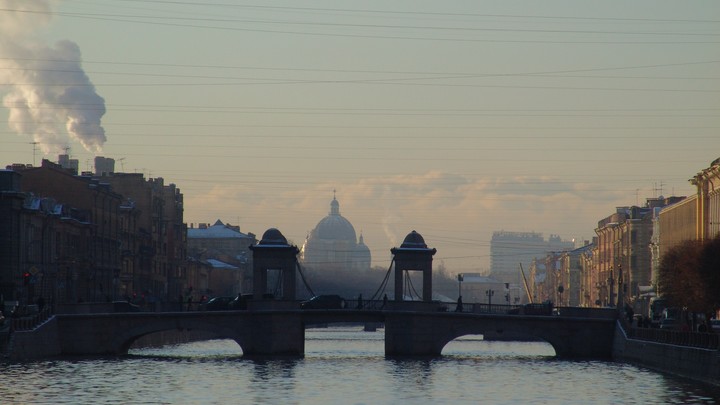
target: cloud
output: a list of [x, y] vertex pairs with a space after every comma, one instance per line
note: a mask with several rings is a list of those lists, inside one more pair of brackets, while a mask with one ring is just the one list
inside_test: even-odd
[[49, 47], [34, 37], [35, 31], [49, 23], [51, 11], [47, 1], [24, 1], [2, 0], [3, 11], [0, 15], [0, 81], [7, 93], [3, 99], [3, 105], [9, 109], [8, 126], [20, 135], [31, 135], [45, 154], [61, 152], [71, 140], [77, 141], [89, 152], [99, 153], [107, 139], [100, 119], [106, 112], [104, 99], [97, 94], [93, 85], [81, 66], [81, 53], [77, 44], [67, 40], [60, 41]]
[[373, 255], [373, 265], [384, 267], [390, 263], [389, 249], [398, 246], [409, 232], [416, 230], [424, 237], [429, 246], [439, 249], [435, 259], [444, 261], [448, 271], [477, 271], [489, 268], [489, 242], [494, 231], [542, 232], [546, 237], [554, 233], [567, 240], [591, 238], [598, 220], [612, 212], [623, 196], [612, 190], [601, 190], [596, 186], [568, 183], [549, 177], [496, 178], [467, 176], [437, 171], [430, 171], [419, 175], [399, 175], [366, 177], [345, 183], [327, 181], [310, 186], [297, 186], [260, 195], [240, 187], [216, 185], [210, 194], [186, 200], [186, 214], [189, 219], [211, 207], [239, 216], [242, 228], [260, 235], [269, 227], [277, 227], [287, 237], [301, 244], [307, 234], [329, 211], [335, 188], [341, 212], [364, 238]]

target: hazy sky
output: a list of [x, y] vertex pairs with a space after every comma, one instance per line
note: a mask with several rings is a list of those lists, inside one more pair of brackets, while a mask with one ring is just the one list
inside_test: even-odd
[[720, 155], [720, 1], [270, 1], [0, 0], [0, 118], [0, 161], [2, 165], [55, 160], [64, 147], [90, 171], [94, 155], [116, 158], [116, 171], [141, 172], [177, 185], [185, 196], [185, 220], [189, 223], [225, 221], [259, 235], [274, 226], [297, 245], [329, 210], [335, 188], [342, 215], [351, 221], [373, 253], [373, 265], [388, 267], [391, 247], [399, 246], [406, 234], [416, 229], [450, 271], [476, 271], [489, 268], [489, 244], [493, 230], [530, 231], [580, 240], [592, 238], [598, 220], [612, 214], [617, 206], [643, 204], [646, 197], [691, 194], [694, 190], [687, 180]]

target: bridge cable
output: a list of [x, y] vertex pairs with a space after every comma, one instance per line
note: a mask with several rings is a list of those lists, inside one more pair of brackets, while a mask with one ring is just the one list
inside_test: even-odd
[[[408, 270], [405, 270], [406, 280], [406, 286], [408, 287], [408, 291], [412, 292], [410, 295], [413, 301], [416, 296], [418, 300], [422, 300], [420, 295], [416, 291], [411, 279], [410, 274]], [[415, 295], [414, 297], [412, 294], [413, 292]]]
[[281, 295], [279, 294], [282, 288], [282, 282], [283, 278], [282, 276], [282, 272], [279, 272], [273, 291], [273, 296], [277, 297], [277, 296]]
[[296, 261], [296, 267], [300, 275], [302, 281], [307, 290], [310, 292], [311, 296], [316, 296], [306, 279], [300, 263]]
[[379, 299], [381, 293], [384, 292], [392, 270], [394, 262], [394, 257], [391, 261], [390, 265], [383, 280], [378, 288], [378, 290], [370, 297], [370, 301], [373, 301]]

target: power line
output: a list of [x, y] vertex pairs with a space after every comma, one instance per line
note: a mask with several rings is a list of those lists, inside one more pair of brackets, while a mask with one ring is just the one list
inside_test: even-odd
[[330, 8], [277, 6], [219, 3], [179, 1], [163, 0], [114, 0], [116, 1], [141, 3], [146, 4], [150, 3], [180, 5], [189, 5], [202, 7], [243, 8], [300, 11], [304, 12], [311, 11], [374, 14], [438, 16], [465, 17], [517, 18], [572, 20], [591, 21], [663, 22], [704, 23], [712, 24], [720, 22], [720, 20], [692, 19], [664, 19], [642, 18], [614, 17], [599, 17], [557, 16], [522, 14], [496, 14], [474, 13], [459, 13], [439, 12], [407, 11], [364, 9]]
[[[664, 35], [681, 36], [708, 36], [712, 37], [720, 35], [715, 33], [675, 32], [611, 31], [581, 29], [571, 30], [549, 29], [494, 28], [482, 27], [484, 28], [453, 26], [434, 26], [426, 25], [422, 26], [375, 24], [342, 23], [334, 22], [319, 22], [276, 20], [263, 20], [216, 18], [188, 17], [171, 17], [147, 15], [119, 14], [103, 14], [81, 13], [51, 12], [56, 16], [105, 19], [140, 19], [159, 20], [192, 21], [218, 23], [224, 23], [228, 22], [242, 24], [252, 23], [257, 24], [265, 24], [331, 27], [383, 29], [399, 29], [441, 31], [482, 32], [514, 32], [535, 34], [540, 33], [565, 34], [569, 33], [576, 34], [600, 34], [623, 35], [641, 35], [660, 36]], [[181, 25], [196, 28], [234, 29], [228, 27]], [[158, 24], [165, 25], [155, 21], [119, 20], [129, 22]], [[38, 13], [46, 13], [23, 10], [1, 10], [0, 11], [8, 11]], [[254, 31], [242, 27], [241, 31]], [[177, 26], [178, 24], [167, 24]]]
[[[294, 31], [213, 26], [162, 22], [154, 21], [150, 22], [123, 18], [103, 17], [99, 15], [92, 15], [77, 13], [70, 13], [52, 12], [53, 15], [84, 19], [154, 25], [161, 26], [206, 29], [229, 31], [256, 32], [276, 34], [333, 37], [376, 39], [385, 39], [419, 41], [463, 42], [472, 43], [540, 43], [563, 44], [614, 44], [637, 45], [660, 44], [707, 44], [718, 43], [718, 41], [618, 41], [596, 40], [575, 41], [569, 40], [547, 40], [529, 39], [523, 40], [495, 39], [454, 38], [420, 37], [362, 34], [348, 34]], [[638, 32], [634, 33], [620, 32], [596, 32], [580, 30], [544, 30], [545, 33], [558, 34], [570, 33], [581, 34], [645, 35], [656, 36], [669, 36], [673, 35], [686, 36], [718, 36], [719, 34], [677, 33], [650, 32], [646, 33]], [[34, 14], [49, 14], [45, 12], [26, 10], [0, 9], [0, 11], [9, 11]], [[543, 30], [524, 30], [529, 33], [536, 33], [543, 32]], [[496, 31], [505, 31], [500, 28]]]

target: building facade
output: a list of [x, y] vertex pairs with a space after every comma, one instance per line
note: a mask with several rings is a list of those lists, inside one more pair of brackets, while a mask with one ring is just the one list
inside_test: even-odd
[[[108, 184], [100, 182], [89, 177], [78, 176], [47, 160], [43, 160], [41, 167], [27, 167], [19, 170], [21, 177], [21, 191], [31, 194], [36, 197], [55, 200], [59, 205], [67, 206], [72, 211], [86, 215], [86, 221], [92, 225], [87, 250], [80, 251], [80, 257], [59, 257], [64, 262], [63, 267], [77, 273], [75, 286], [79, 292], [78, 300], [97, 301], [107, 301], [116, 297], [120, 270], [120, 232], [122, 196], [114, 191]], [[33, 235], [47, 233], [46, 229], [30, 225], [26, 236], [32, 240], [48, 240], [53, 238], [45, 235], [39, 239]], [[66, 242], [55, 240], [54, 243], [61, 244]]]
[[697, 173], [694, 177], [690, 179], [691, 184], [695, 185], [697, 190], [696, 207], [696, 239], [701, 241], [713, 238], [720, 233], [720, 157], [712, 162], [709, 167]]
[[28, 304], [39, 298], [59, 304], [130, 299], [147, 302], [172, 300], [187, 283], [186, 256], [186, 230], [183, 221], [182, 195], [174, 185], [164, 186], [162, 179], [145, 180], [141, 175], [114, 174], [110, 165], [104, 175], [98, 176], [88, 173], [78, 176], [73, 165], [67, 168], [44, 159], [40, 167], [18, 164], [10, 165], [0, 176], [1, 205], [0, 220], [4, 225], [0, 231], [0, 240], [6, 241], [0, 249], [0, 294], [4, 300], [16, 300]]
[[[253, 232], [247, 234], [240, 232], [240, 227], [222, 223], [219, 219], [212, 225], [201, 222], [196, 229], [193, 224], [187, 230], [187, 243], [189, 256], [195, 260], [212, 264], [211, 260], [216, 260], [228, 264], [223, 269], [237, 273], [235, 277], [223, 277], [233, 282], [232, 289], [238, 292], [251, 292], [250, 283], [252, 279], [252, 253], [249, 247], [258, 242]], [[212, 290], [212, 294], [226, 290], [218, 287], [220, 283], [215, 280], [211, 280], [212, 286], [207, 287]], [[217, 270], [218, 266], [213, 266], [212, 276], [222, 273]]]
[[153, 178], [145, 179], [142, 173], [125, 173], [103, 172], [94, 178], [112, 187], [112, 190], [123, 196], [123, 212], [128, 211], [134, 215], [128, 221], [128, 230], [131, 224], [136, 227], [135, 238], [125, 250], [123, 269], [132, 269], [132, 285], [125, 283], [121, 286], [124, 295], [131, 297], [143, 296], [146, 301], [174, 299], [186, 288], [187, 270], [186, 266], [187, 254], [187, 232], [184, 220], [183, 195], [175, 184], [165, 185], [163, 178]]
[[596, 259], [598, 255], [597, 237], [593, 237], [592, 241], [583, 252], [580, 256], [581, 273], [580, 288], [581, 292], [580, 303], [580, 307], [593, 307], [600, 306], [601, 303], [599, 295], [599, 277], [596, 268]]
[[[598, 250], [595, 262], [598, 282], [598, 299], [602, 306], [609, 306], [624, 305], [618, 302], [618, 297], [621, 297], [630, 304], [640, 305], [641, 295], [652, 287], [652, 270], [653, 232], [657, 231], [654, 220], [656, 213], [664, 207], [683, 201], [684, 197], [672, 197], [666, 198], [661, 196], [657, 198], [648, 198], [645, 206], [617, 207], [615, 213], [599, 221], [596, 229]], [[661, 236], [664, 230], [660, 229]]]

